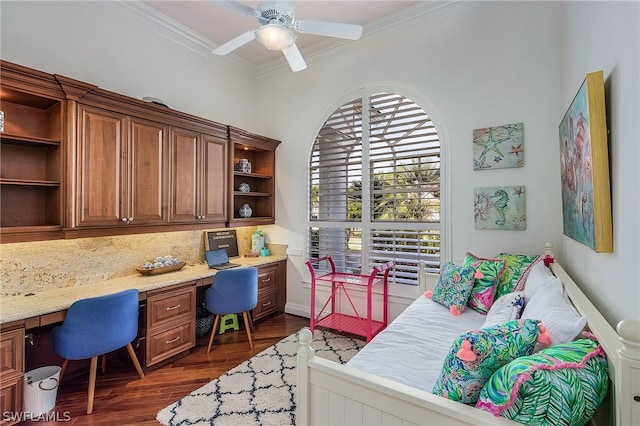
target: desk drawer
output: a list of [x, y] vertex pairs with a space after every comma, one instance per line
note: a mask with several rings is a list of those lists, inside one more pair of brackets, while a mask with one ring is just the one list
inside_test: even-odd
[[147, 301], [147, 329], [150, 330], [164, 326], [175, 321], [184, 320], [195, 318], [195, 303], [196, 291], [195, 285], [148, 296]]
[[273, 288], [278, 285], [277, 279], [278, 265], [268, 265], [266, 266], [260, 266], [258, 273], [258, 287], [259, 291], [268, 289]]
[[191, 348], [195, 346], [195, 320], [192, 320], [179, 325], [173, 328], [147, 336], [147, 367]]
[[0, 425], [9, 425], [18, 424], [20, 420], [10, 417], [13, 415], [18, 416], [22, 413], [23, 399], [23, 394], [24, 378], [20, 376], [9, 380], [3, 378], [0, 387], [0, 403], [3, 417], [0, 417]]
[[274, 292], [267, 292], [263, 294], [259, 294], [256, 307], [253, 311], [253, 319], [254, 321], [272, 313], [277, 311], [277, 294], [274, 290]]
[[11, 331], [3, 331], [0, 340], [0, 372], [3, 381], [7, 378], [14, 376], [21, 376], [24, 371], [24, 330], [23, 328]]

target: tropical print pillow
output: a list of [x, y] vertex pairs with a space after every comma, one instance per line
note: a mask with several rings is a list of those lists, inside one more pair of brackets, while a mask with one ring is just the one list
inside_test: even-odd
[[582, 339], [568, 343], [556, 345], [529, 356], [518, 358], [496, 371], [482, 390], [476, 407], [527, 425], [584, 425], [593, 415], [607, 393], [608, 385], [608, 366], [604, 351], [598, 343], [591, 339]]
[[511, 321], [491, 327], [466, 331], [459, 336], [453, 343], [444, 361], [442, 369], [433, 389], [434, 394], [456, 401], [468, 404], [475, 404], [483, 387], [487, 381], [498, 368], [521, 356], [528, 355], [533, 352], [539, 333], [539, 322], [531, 319], [521, 321]]
[[447, 262], [443, 267], [437, 282], [431, 295], [432, 300], [450, 309], [451, 313], [455, 315], [459, 315], [463, 312], [473, 287], [473, 277], [475, 270], [473, 267], [468, 267], [456, 265], [452, 262]]
[[493, 302], [497, 283], [504, 271], [506, 266], [506, 261], [499, 259], [487, 259], [479, 258], [470, 253], [467, 253], [463, 262], [463, 266], [471, 266], [475, 268], [474, 279], [474, 284], [468, 304], [473, 309], [483, 314], [487, 314]]
[[494, 300], [505, 294], [517, 291], [522, 291], [524, 287], [530, 268], [537, 262], [542, 261], [542, 257], [538, 255], [525, 255], [517, 254], [501, 253], [495, 258], [504, 260], [506, 264], [505, 269], [498, 281]]

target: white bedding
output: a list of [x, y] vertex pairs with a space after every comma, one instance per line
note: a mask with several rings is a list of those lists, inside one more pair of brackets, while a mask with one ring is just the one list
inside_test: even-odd
[[346, 364], [351, 367], [429, 392], [431, 392], [442, 367], [442, 363], [449, 350], [454, 339], [468, 329], [479, 328], [484, 324], [485, 316], [468, 307], [461, 316], [453, 316], [447, 308], [425, 297], [421, 296], [405, 309], [406, 310], [373, 339]]

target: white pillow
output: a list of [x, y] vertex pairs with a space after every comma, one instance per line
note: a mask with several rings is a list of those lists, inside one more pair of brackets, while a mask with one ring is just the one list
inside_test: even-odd
[[524, 305], [524, 299], [525, 295], [524, 292], [512, 292], [504, 295], [500, 297], [493, 303], [486, 316], [485, 322], [482, 328], [504, 323], [513, 320], [519, 319]]
[[531, 299], [526, 302], [521, 318], [524, 319], [535, 319], [540, 320], [545, 327], [551, 341], [551, 345], [570, 342], [576, 338], [583, 330], [586, 324], [586, 317], [581, 316], [571, 304], [570, 300], [564, 295], [561, 285], [549, 285], [537, 291]]
[[544, 265], [544, 262], [538, 262], [532, 266], [525, 282], [524, 294], [526, 304], [533, 296], [536, 293], [540, 290], [550, 285], [554, 285], [562, 288], [559, 280], [552, 273], [547, 266]]

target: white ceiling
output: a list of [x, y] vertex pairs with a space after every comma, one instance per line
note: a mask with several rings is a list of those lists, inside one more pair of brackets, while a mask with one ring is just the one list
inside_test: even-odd
[[[175, 26], [181, 33], [191, 32], [202, 38], [200, 42], [210, 43], [214, 48], [249, 30], [256, 29], [259, 25], [256, 19], [220, 5], [214, 0], [186, 0], [182, 1], [148, 0], [143, 3], [148, 6], [147, 10], [156, 14], [155, 21], [162, 20], [165, 27]], [[363, 37], [367, 35], [367, 27], [386, 20], [419, 3], [425, 3], [425, 0], [351, 0], [347, 1], [331, 0], [297, 0], [294, 11], [296, 20], [310, 19], [334, 22], [359, 24], [364, 26]], [[281, 52], [270, 51], [253, 41], [238, 49], [226, 57], [231, 60], [241, 58], [254, 66], [259, 67], [275, 60], [283, 60]], [[345, 40], [298, 33], [296, 43], [304, 56], [318, 46], [326, 49], [344, 44]], [[238, 1], [255, 9], [260, 1]]]

